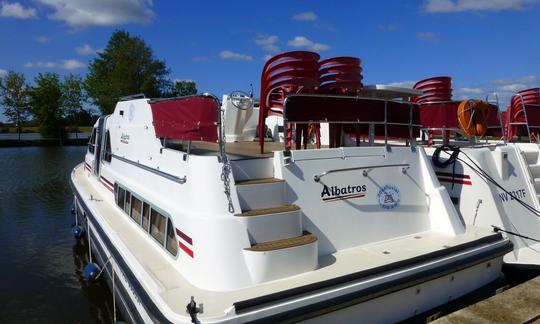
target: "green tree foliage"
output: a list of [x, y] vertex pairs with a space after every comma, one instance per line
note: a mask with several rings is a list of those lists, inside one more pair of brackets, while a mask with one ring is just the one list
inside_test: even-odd
[[64, 112], [62, 102], [62, 85], [58, 74], [54, 73], [39, 73], [35, 79], [35, 87], [30, 91], [31, 103], [31, 110], [35, 118], [39, 124], [39, 130], [43, 137], [48, 138], [63, 138], [64, 116]]
[[27, 121], [30, 116], [29, 101], [29, 89], [25, 82], [25, 76], [21, 73], [17, 73], [13, 71], [9, 71], [7, 75], [3, 78], [0, 78], [0, 103], [4, 108], [4, 114], [8, 121], [16, 125], [19, 138], [20, 141], [21, 128], [23, 123]]
[[197, 94], [197, 90], [195, 81], [185, 80], [176, 80], [172, 86], [172, 87], [170, 95], [172, 97], [177, 97], [193, 95]]
[[152, 49], [139, 37], [131, 36], [128, 32], [120, 30], [113, 33], [104, 51], [98, 54], [98, 57], [92, 60], [89, 65], [89, 71], [85, 83], [85, 87], [94, 104], [99, 107], [103, 114], [108, 114], [112, 112], [119, 97], [139, 93], [143, 93], [150, 97], [158, 97], [162, 96], [170, 82], [167, 78], [169, 71], [164, 62], [155, 58]]
[[91, 119], [89, 111], [83, 109], [84, 105], [87, 100], [87, 95], [83, 86], [83, 81], [81, 77], [70, 74], [64, 77], [64, 81], [61, 85], [61, 104], [65, 119], [66, 124], [72, 127], [73, 131], [77, 131], [82, 122], [87, 122]]

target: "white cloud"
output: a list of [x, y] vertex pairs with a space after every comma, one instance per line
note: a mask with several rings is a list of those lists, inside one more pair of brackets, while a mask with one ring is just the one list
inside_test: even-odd
[[263, 56], [263, 60], [266, 62], [267, 61], [271, 58], [272, 58], [272, 55], [268, 54], [267, 54]]
[[87, 65], [84, 63], [74, 59], [69, 59], [67, 60], [62, 60], [59, 66], [62, 69], [71, 70], [83, 68]]
[[36, 0], [41, 3], [53, 8], [54, 12], [48, 16], [51, 19], [63, 21], [69, 25], [74, 27], [101, 26], [106, 26], [130, 23], [149, 23], [154, 17], [154, 13], [152, 9], [152, 0], [95, 0], [91, 1], [85, 0]]
[[37, 61], [35, 62], [28, 62], [24, 64], [25, 67], [30, 68], [53, 68], [57, 66], [57, 63], [49, 61]]
[[318, 17], [314, 12], [310, 11], [306, 12], [302, 12], [294, 15], [292, 17], [293, 20], [302, 21], [314, 21], [318, 19]]
[[97, 50], [93, 48], [88, 44], [84, 44], [83, 46], [76, 47], [76, 52], [81, 55], [92, 55], [98, 52]]
[[495, 85], [503, 85], [519, 83], [532, 83], [537, 81], [538, 80], [538, 76], [534, 75], [528, 75], [520, 78], [514, 79], [502, 79], [492, 80], [491, 83]]
[[469, 11], [492, 11], [515, 10], [521, 10], [534, 3], [538, 3], [538, 0], [426, 0], [424, 3], [424, 11], [431, 13], [445, 13]]
[[412, 88], [416, 81], [407, 80], [407, 81], [392, 82], [387, 85], [391, 86], [396, 87], [408, 88]]
[[6, 17], [22, 19], [26, 19], [36, 17], [37, 13], [36, 9], [32, 8], [26, 8], [18, 2], [10, 3], [3, 0], [0, 4], [0, 17]]
[[8, 71], [4, 69], [1, 69], [0, 67], [0, 78], [2, 78], [8, 74]]
[[293, 38], [295, 39], [290, 40], [287, 44], [292, 47], [301, 49], [301, 48], [310, 50], [315, 51], [324, 51], [330, 49], [330, 46], [328, 45], [314, 42], [303, 36], [297, 36]]
[[24, 67], [29, 68], [58, 68], [68, 70], [80, 69], [86, 66], [84, 63], [74, 59], [68, 59], [66, 60], [62, 60], [58, 62], [46, 61], [44, 61], [28, 62], [24, 64]]
[[280, 51], [280, 47], [276, 45], [279, 39], [278, 36], [274, 35], [260, 35], [255, 38], [254, 42], [264, 50], [264, 51], [273, 53], [278, 52]]
[[508, 84], [498, 87], [499, 90], [505, 92], [515, 92], [527, 88], [527, 86], [526, 84], [518, 83], [511, 83], [513, 84]]
[[416, 36], [417, 36], [417, 38], [423, 41], [434, 41], [437, 39], [437, 35], [435, 33], [431, 32], [418, 32]]
[[249, 55], [237, 53], [228, 50], [224, 50], [219, 53], [219, 57], [222, 59], [227, 60], [246, 61], [252, 61], [253, 59], [253, 57]]
[[43, 35], [39, 36], [38, 36], [34, 38], [35, 41], [39, 43], [47, 43], [51, 40], [46, 36]]
[[474, 87], [463, 87], [458, 89], [457, 88], [457, 92], [459, 92], [469, 94], [482, 94], [486, 92], [482, 88]]

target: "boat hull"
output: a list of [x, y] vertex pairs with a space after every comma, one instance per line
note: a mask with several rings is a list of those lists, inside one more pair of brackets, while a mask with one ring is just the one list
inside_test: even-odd
[[[492, 236], [491, 239], [475, 243], [479, 247], [491, 244], [492, 248], [460, 258], [454, 262], [446, 262], [422, 271], [410, 271], [419, 263], [438, 262], [444, 255], [407, 260], [406, 264], [399, 264], [366, 272], [352, 274], [344, 278], [337, 278], [332, 282], [321, 282], [305, 287], [300, 287], [253, 299], [236, 302], [232, 313], [220, 318], [201, 319], [202, 322], [221, 323], [298, 321], [307, 320], [319, 322], [333, 320], [352, 322], [360, 320], [368, 322], [389, 322], [403, 320], [428, 311], [473, 291], [499, 278], [502, 264], [502, 256], [511, 250], [511, 243]], [[85, 201], [78, 191], [76, 185], [72, 183], [73, 190], [78, 203], [79, 223], [85, 227], [86, 233], [90, 233], [90, 241], [95, 261], [102, 266], [112, 257], [115, 270], [114, 288], [117, 304], [126, 322], [139, 323], [160, 322], [158, 323], [190, 322], [188, 314], [178, 314], [182, 320], [168, 318], [160, 305], [153, 300], [136, 274], [123, 259], [121, 250], [108, 236], [99, 222], [99, 218], [92, 214], [87, 205], [90, 201]], [[112, 291], [112, 273], [107, 265], [104, 274]], [[374, 285], [365, 285], [370, 281], [379, 281]], [[474, 243], [469, 248], [475, 249]], [[384, 279], [385, 276], [393, 279]]]

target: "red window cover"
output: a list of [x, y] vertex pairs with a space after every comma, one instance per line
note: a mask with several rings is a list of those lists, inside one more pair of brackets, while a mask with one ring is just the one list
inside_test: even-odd
[[217, 129], [217, 103], [212, 97], [194, 96], [193, 97], [177, 98], [153, 102], [150, 103], [152, 111], [154, 128], [155, 126], [156, 137], [160, 138], [186, 140], [196, 140], [212, 142], [217, 142], [218, 138]]

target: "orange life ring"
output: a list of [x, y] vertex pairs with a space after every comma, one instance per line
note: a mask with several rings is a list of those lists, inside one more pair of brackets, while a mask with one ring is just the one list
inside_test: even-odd
[[486, 134], [487, 130], [487, 116], [489, 109], [489, 104], [483, 101], [475, 99], [473, 99], [460, 102], [457, 114], [459, 126], [463, 131], [466, 136], [482, 136]]

